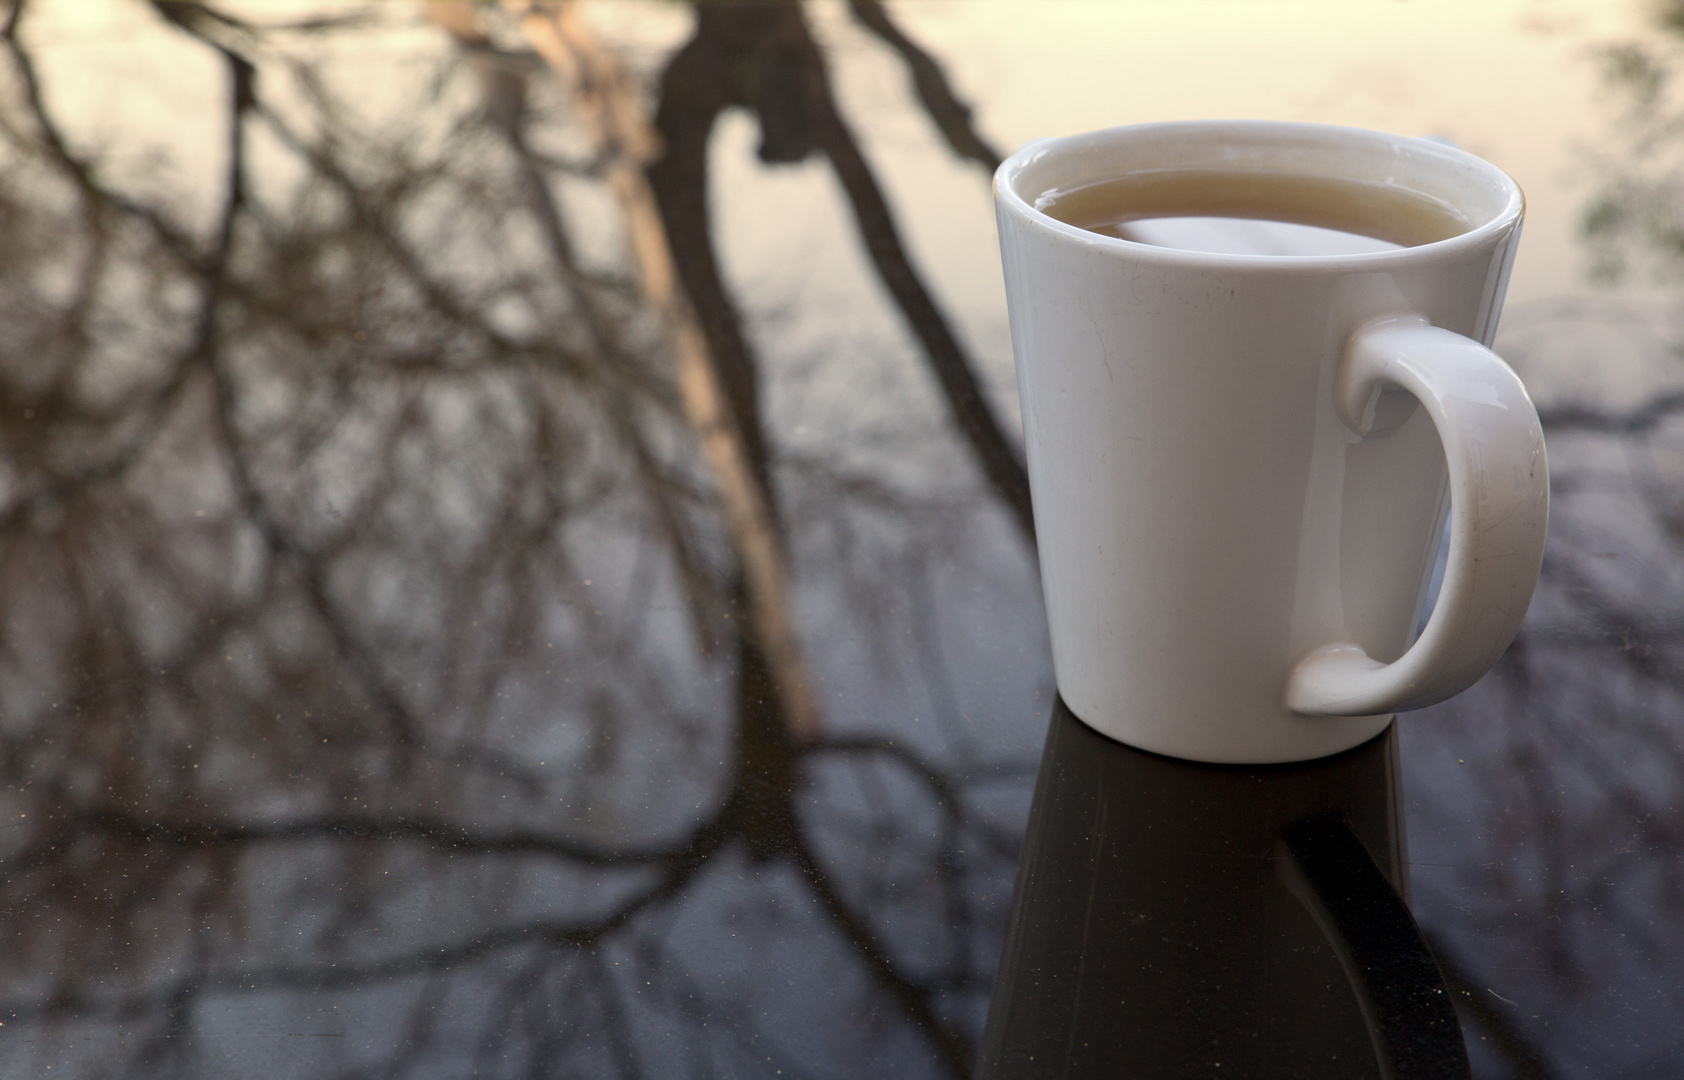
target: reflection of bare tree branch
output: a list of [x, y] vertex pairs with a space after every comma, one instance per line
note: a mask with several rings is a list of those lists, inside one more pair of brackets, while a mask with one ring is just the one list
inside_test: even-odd
[[671, 878], [658, 888], [642, 894], [600, 919], [576, 922], [540, 921], [494, 931], [442, 946], [430, 945], [399, 955], [361, 962], [350, 961], [327, 964], [285, 965], [197, 973], [158, 989], [127, 995], [59, 994], [45, 1001], [0, 1003], [0, 1012], [22, 1020], [46, 1015], [57, 1019], [100, 1017], [118, 1018], [154, 1012], [164, 1002], [223, 994], [286, 990], [318, 991], [362, 988], [459, 968], [493, 955], [533, 945], [576, 949], [591, 946], [616, 931], [653, 902], [670, 896], [677, 886]]
[[214, 21], [198, 3], [158, 1], [153, 5], [163, 17], [215, 50], [225, 63], [230, 83], [226, 194], [211, 252], [201, 268], [204, 292], [190, 359], [210, 371], [216, 391], [215, 412], [229, 468], [248, 518], [276, 555], [295, 557], [302, 567], [306, 590], [343, 655], [353, 658], [365, 685], [382, 709], [400, 746], [412, 750], [420, 745], [419, 725], [339, 613], [328, 592], [323, 570], [304, 548], [291, 539], [273, 515], [250, 471], [235, 417], [235, 385], [217, 349], [217, 326], [236, 221], [246, 201], [245, 120], [257, 103], [254, 91], [255, 66], [227, 45], [208, 37], [202, 21]]
[[[0, 140], [35, 176], [0, 178], [0, 215], [61, 195], [60, 233], [90, 239], [72, 299], [45, 303], [73, 374], [88, 344], [101, 275], [166, 275], [183, 297], [150, 384], [115, 404], [81, 404], [61, 371], [40, 428], [72, 442], [71, 421], [108, 435], [93, 469], [36, 469], [53, 480], [0, 505], [0, 797], [30, 812], [0, 839], [0, 923], [14, 968], [0, 1003], [41, 1032], [80, 1022], [130, 1038], [114, 1071], [137, 1076], [193, 1074], [219, 1009], [267, 992], [286, 1009], [327, 991], [384, 1000], [393, 1042], [375, 1062], [338, 1061], [339, 1076], [393, 1076], [423, 1069], [446, 1030], [435, 1014], [463, 984], [504, 1010], [471, 1034], [486, 1070], [509, 1072], [508, 1046], [551, 1069], [659, 1071], [630, 1033], [647, 1004], [618, 962], [690, 916], [698, 875], [724, 851], [798, 870], [807, 929], [843, 945], [834, 955], [929, 1068], [962, 1071], [993, 927], [976, 889], [1000, 895], [1017, 839], [983, 812], [978, 788], [1028, 778], [1023, 768], [958, 767], [884, 739], [802, 740], [759, 613], [748, 633], [728, 631], [755, 609], [754, 554], [726, 547], [689, 431], [713, 438], [732, 414], [718, 390], [697, 421], [695, 320], [683, 326], [687, 254], [667, 247], [639, 172], [650, 152], [628, 76], [565, 7], [463, 8], [475, 21], [522, 16], [437, 55], [439, 97], [384, 145], [344, 110], [326, 42], [386, 17], [384, 7], [265, 26], [193, 1], [143, 7], [215, 57], [218, 197], [201, 232], [129, 194], [100, 154], [79, 155], [75, 113], [54, 124], [56, 64], [35, 67], [12, 19], [3, 48], [23, 76], [1, 89]], [[828, 513], [857, 506], [877, 531], [933, 510], [954, 530], [975, 510], [973, 492], [917, 497], [873, 476], [826, 473]], [[758, 535], [782, 559], [780, 527], [806, 542], [819, 463], [783, 460], [778, 476], [801, 513], [773, 521], [770, 452], [761, 441], [715, 472], [765, 499]], [[568, 184], [617, 194], [644, 279], [580, 264]], [[917, 826], [866, 812], [875, 867], [831, 862], [860, 832], [848, 802], [804, 799], [823, 776], [859, 777], [878, 807], [912, 799]], [[478, 889], [534, 890], [537, 912], [453, 890], [423, 933], [393, 925], [441, 876], [460, 866]], [[469, 250], [433, 250], [441, 203], [447, 228], [460, 218], [518, 225]], [[33, 447], [13, 417], [15, 371], [0, 364], [0, 471]], [[455, 505], [433, 491], [452, 462], [502, 440]], [[520, 28], [564, 78], [560, 110], [526, 54], [507, 50]], [[1, 273], [53, 265], [0, 234]], [[692, 352], [675, 388], [656, 329]], [[840, 574], [916, 576], [918, 558], [888, 575], [861, 551]], [[276, 919], [308, 924], [301, 941], [269, 942]], [[454, 443], [431, 411], [443, 402], [465, 420]], [[554, 1022], [557, 1001], [578, 1014], [595, 1041]], [[299, 178], [293, 190], [256, 171], [273, 159]], [[699, 1044], [736, 1037], [691, 1019]], [[610, 601], [591, 573], [630, 583]]]
[[[813, 744], [806, 751], [810, 756], [833, 755], [881, 756], [896, 761], [913, 774], [936, 798], [948, 815], [950, 821], [956, 819], [964, 809], [960, 792], [948, 775], [907, 746], [889, 739], [867, 736], [828, 737]], [[1014, 862], [1018, 857], [1022, 839], [1014, 832], [998, 828], [985, 821], [973, 820], [966, 826], [990, 845], [994, 853]]]
[[[1579, 617], [1596, 631], [1603, 641], [1623, 643], [1616, 662], [1631, 669], [1637, 676], [1669, 682], [1684, 683], [1684, 659], [1647, 647], [1631, 647], [1634, 637], [1642, 636], [1651, 620], [1644, 611], [1620, 603], [1603, 593], [1580, 567], [1562, 560], [1555, 560], [1546, 565], [1549, 580], [1577, 593], [1582, 602]], [[1671, 753], [1684, 768], [1684, 748]]]
[[1633, 408], [1617, 413], [1582, 405], [1566, 404], [1539, 409], [1540, 422], [1549, 430], [1582, 431], [1612, 434], [1638, 435], [1652, 430], [1669, 419], [1684, 412], [1684, 391], [1675, 391], [1657, 395]]
[[240, 824], [228, 822], [149, 820], [116, 810], [86, 812], [58, 824], [53, 837], [0, 863], [5, 874], [20, 874], [64, 851], [75, 839], [94, 831], [132, 842], [185, 851], [326, 840], [369, 841], [407, 841], [445, 852], [479, 855], [540, 855], [592, 867], [633, 867], [658, 863], [682, 864], [692, 862], [714, 829], [703, 825], [682, 843], [651, 848], [605, 847], [569, 838], [522, 830], [482, 833], [443, 821], [338, 817], [264, 824]]
[[[53, 157], [75, 178], [84, 195], [97, 207], [112, 207], [148, 223], [168, 249], [184, 259], [202, 286], [192, 338], [170, 378], [147, 405], [149, 416], [137, 440], [104, 463], [39, 491], [34, 498], [61, 497], [83, 484], [121, 476], [140, 455], [161, 425], [158, 419], [177, 404], [195, 372], [209, 372], [217, 393], [217, 409], [230, 473], [236, 481], [248, 516], [276, 555], [297, 559], [308, 594], [343, 655], [352, 659], [402, 745], [416, 747], [418, 724], [399, 694], [391, 687], [328, 595], [324, 572], [318, 560], [286, 533], [269, 509], [240, 452], [240, 437], [232, 418], [235, 392], [230, 377], [220, 366], [216, 351], [218, 310], [236, 288], [226, 270], [233, 242], [235, 222], [246, 203], [244, 125], [247, 115], [259, 108], [254, 91], [255, 69], [251, 62], [224, 43], [207, 36], [208, 26], [242, 26], [197, 3], [159, 2], [154, 7], [168, 21], [215, 51], [225, 63], [230, 90], [225, 199], [208, 252], [195, 252], [183, 234], [154, 211], [108, 192], [96, 182], [90, 169], [70, 152], [43, 108], [33, 67], [10, 33], [7, 37], [39, 129]], [[454, 752], [459, 761], [518, 776], [525, 771], [501, 756], [469, 748]], [[26, 511], [29, 501], [7, 508], [6, 519]]]
[[[531, 207], [560, 272], [575, 296], [583, 298], [596, 284], [581, 270], [559, 204], [543, 170], [554, 165], [532, 149], [525, 135], [527, 90], [523, 74], [514, 66], [516, 58], [497, 55], [470, 5], [454, 0], [433, 0], [428, 7], [428, 16], [443, 26], [479, 60], [489, 119], [502, 134], [515, 155]], [[674, 503], [673, 493], [638, 426], [623, 380], [640, 362], [595, 303], [577, 303], [577, 315], [588, 331], [590, 352], [609, 359], [603, 380], [606, 409], [643, 478], [654, 512], [684, 581], [696, 638], [711, 645], [713, 637], [706, 613], [712, 588]], [[604, 165], [598, 160], [590, 172], [600, 178]], [[760, 437], [756, 423], [753, 439]]]
[[705, 333], [733, 414], [738, 419], [749, 459], [759, 463], [757, 475], [763, 487], [770, 491], [769, 460], [761, 414], [757, 365], [742, 326], [742, 318], [725, 287], [714, 248], [708, 194], [708, 145], [715, 118], [730, 103], [722, 57], [706, 48], [701, 39], [701, 26], [715, 17], [708, 7], [698, 11], [698, 35], [672, 55], [662, 73], [659, 100], [653, 122], [662, 142], [660, 154], [647, 165], [647, 177], [674, 254], [674, 269]]
[[376, 239], [407, 277], [424, 295], [429, 305], [455, 322], [470, 327], [501, 356], [527, 358], [571, 373], [585, 366], [581, 358], [552, 340], [523, 346], [497, 330], [481, 314], [428, 271], [419, 255], [398, 237], [363, 187], [347, 173], [327, 147], [307, 143], [280, 114], [260, 103], [253, 110], [283, 144], [306, 161], [344, 195], [358, 227]]
[[801, 22], [801, 49], [810, 65], [808, 78], [815, 84], [812, 95], [814, 136], [828, 157], [851, 203], [863, 242], [884, 284], [895, 299], [920, 342], [960, 430], [970, 444], [986, 476], [1014, 514], [1025, 537], [1033, 539], [1033, 523], [1027, 474], [1018, 451], [1011, 445], [983, 397], [980, 380], [948, 322], [909, 260], [887, 201], [853, 135], [837, 108], [819, 52]]
[[598, 961], [589, 967], [596, 992], [598, 1007], [604, 1015], [607, 1038], [621, 1078], [625, 1080], [639, 1080], [645, 1074], [638, 1059], [632, 1034], [628, 1027], [619, 993], [606, 969]]
[[154, 209], [101, 188], [96, 182], [88, 165], [69, 150], [54, 125], [46, 121], [47, 113], [41, 94], [40, 82], [33, 65], [17, 39], [17, 29], [26, 5], [26, 0], [16, 0], [3, 27], [3, 37], [18, 69], [27, 107], [39, 123], [39, 132], [49, 154], [65, 168], [78, 185], [79, 193], [101, 204], [114, 206], [148, 222], [173, 252], [191, 262], [195, 260], [194, 247], [186, 234]]
[[936, 1014], [929, 990], [908, 980], [897, 970], [884, 946], [834, 887], [827, 872], [820, 865], [803, 842], [793, 852], [797, 866], [839, 931], [866, 964], [874, 977], [902, 1007], [910, 1018], [931, 1037], [952, 1074], [957, 1077], [969, 1077], [973, 1052], [970, 1043]]
[[[812, 1072], [782, 1045], [774, 1033], [767, 1031], [754, 1015], [724, 1017], [710, 1003], [704, 979], [684, 970], [674, 957], [661, 955], [657, 958], [666, 974], [662, 1003], [669, 1019], [683, 1019], [695, 1026], [728, 1031], [733, 1042], [775, 1070], [774, 1076], [791, 1080], [832, 1075], [829, 1070]], [[700, 1075], [707, 1077], [718, 1075], [710, 1070]]]
[[[89, 164], [71, 152], [47, 111], [34, 63], [17, 41], [16, 32], [25, 4], [19, 0], [11, 7], [0, 36], [17, 72], [24, 99], [46, 156], [73, 178], [91, 216], [101, 216], [108, 210], [115, 210], [148, 223], [168, 250], [194, 271], [204, 270], [204, 259], [187, 236], [154, 210], [107, 191], [96, 182]], [[201, 308], [195, 338], [172, 366], [172, 375], [141, 404], [124, 403], [123, 408], [137, 419], [134, 436], [114, 455], [69, 475], [56, 475], [0, 513], [0, 524], [47, 501], [63, 499], [87, 485], [121, 476], [145, 451], [162, 426], [162, 419], [175, 407], [199, 370], [204, 346], [203, 335], [207, 327], [206, 301]], [[40, 406], [45, 414], [64, 408], [62, 383]], [[0, 116], [0, 131], [9, 128]], [[94, 415], [88, 419], [113, 419]]]
[[728, 312], [706, 229], [705, 147], [714, 117], [727, 106], [755, 108], [762, 127], [761, 157], [769, 161], [797, 161], [815, 149], [827, 155], [852, 207], [860, 237], [879, 277], [920, 344], [960, 432], [970, 446], [982, 471], [1012, 512], [1026, 537], [1034, 535], [1027, 477], [1019, 455], [990, 411], [974, 366], [908, 256], [886, 198], [837, 106], [821, 55], [798, 4], [708, 2], [698, 6], [695, 36], [671, 59], [663, 77], [662, 105], [658, 123], [667, 142], [666, 155], [650, 172], [671, 234], [685, 237], [689, 261], [679, 265], [699, 306], [709, 304], [708, 330], [746, 356], [735, 315]]
[[656, 153], [657, 138], [642, 114], [629, 76], [589, 32], [576, 6], [533, 5], [525, 9], [521, 24], [533, 46], [565, 79], [573, 80], [581, 117], [592, 126], [606, 181], [619, 200], [641, 278], [645, 302], [663, 321], [677, 361], [678, 381], [685, 409], [719, 486], [723, 509], [744, 573], [752, 631], [765, 652], [785, 718], [796, 737], [809, 738], [819, 730], [821, 718], [790, 607], [788, 575], [776, 527], [772, 496], [745, 432], [748, 423], [734, 412], [729, 390], [682, 282], [653, 186], [643, 172]]
[[850, 10], [855, 18], [901, 55], [910, 70], [920, 102], [954, 153], [979, 164], [991, 173], [998, 168], [1002, 160], [1001, 155], [983, 140], [972, 124], [972, 109], [956, 96], [939, 64], [896, 25], [880, 0], [849, 0]]

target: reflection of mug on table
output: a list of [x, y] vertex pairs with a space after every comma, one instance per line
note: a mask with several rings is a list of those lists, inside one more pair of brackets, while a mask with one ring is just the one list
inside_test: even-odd
[[[1056, 677], [1061, 696], [1082, 721], [1123, 742], [1172, 756], [1225, 763], [1302, 760], [1338, 752], [1377, 735], [1393, 712], [1433, 704], [1463, 690], [1493, 665], [1520, 626], [1537, 579], [1547, 525], [1548, 477], [1540, 425], [1519, 379], [1489, 349], [1520, 230], [1523, 197], [1514, 182], [1490, 164], [1438, 143], [1341, 128], [1260, 122], [1199, 122], [1138, 126], [1031, 144], [1004, 163], [996, 177], [997, 207]], [[1450, 545], [1440, 598], [1418, 640], [1410, 642], [1449, 501]], [[1321, 255], [1274, 254], [1308, 244]], [[1175, 247], [1178, 226], [1194, 248]]]

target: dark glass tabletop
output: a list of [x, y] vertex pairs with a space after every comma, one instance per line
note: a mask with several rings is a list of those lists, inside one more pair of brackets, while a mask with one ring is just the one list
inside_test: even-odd
[[[1684, 1061], [1684, 523], [1684, 375], [1676, 279], [1684, 266], [1679, 11], [1576, 0], [1314, 4], [727, 3], [0, 0], [0, 1077], [964, 1077], [983, 1042], [1043, 746], [1058, 733], [988, 185], [1000, 154], [1035, 136], [1144, 120], [1243, 113], [1447, 136], [1516, 175], [1532, 203], [1498, 349], [1526, 379], [1545, 422], [1554, 480], [1550, 549], [1527, 624], [1496, 670], [1464, 696], [1400, 720], [1385, 744], [1389, 804], [1361, 834], [1422, 925], [1481, 1077], [1676, 1077]], [[1196, 840], [1127, 846], [1142, 870], [1227, 890]], [[1164, 766], [1192, 806], [1232, 781]]]

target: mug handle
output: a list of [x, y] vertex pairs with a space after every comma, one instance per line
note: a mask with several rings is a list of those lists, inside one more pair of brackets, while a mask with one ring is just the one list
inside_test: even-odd
[[1350, 641], [1322, 646], [1303, 656], [1288, 678], [1285, 703], [1292, 711], [1307, 715], [1368, 716], [1424, 707], [1447, 699], [1470, 686], [1495, 664], [1521, 626], [1537, 582], [1546, 539], [1549, 497], [1547, 460], [1539, 417], [1519, 378], [1496, 354], [1471, 339], [1410, 316], [1369, 323], [1352, 335], [1334, 382], [1335, 404], [1340, 417], [1357, 435], [1371, 434], [1381, 389], [1391, 385], [1409, 392], [1426, 408], [1438, 431], [1448, 468], [1451, 499], [1448, 557], [1437, 604], [1417, 641], [1397, 661], [1382, 665]]

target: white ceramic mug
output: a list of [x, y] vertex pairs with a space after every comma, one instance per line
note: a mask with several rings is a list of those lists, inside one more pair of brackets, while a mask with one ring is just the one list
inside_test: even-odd
[[[1489, 350], [1519, 235], [1524, 200], [1514, 181], [1485, 161], [1435, 142], [1322, 125], [1215, 121], [1134, 126], [1034, 143], [1007, 159], [995, 177], [996, 202], [1057, 688], [1072, 712], [1098, 731], [1139, 748], [1200, 761], [1258, 763], [1316, 758], [1352, 747], [1381, 732], [1394, 713], [1439, 702], [1470, 686], [1496, 662], [1520, 626], [1537, 581], [1547, 528], [1549, 476], [1535, 408], [1512, 370]], [[1449, 205], [1473, 226], [1451, 239], [1383, 252], [1325, 257], [1214, 254], [1133, 243], [1066, 224], [1034, 208], [1039, 197], [1141, 170], [1261, 170], [1400, 185]], [[1447, 566], [1432, 617], [1411, 644], [1448, 508], [1450, 522]]]

